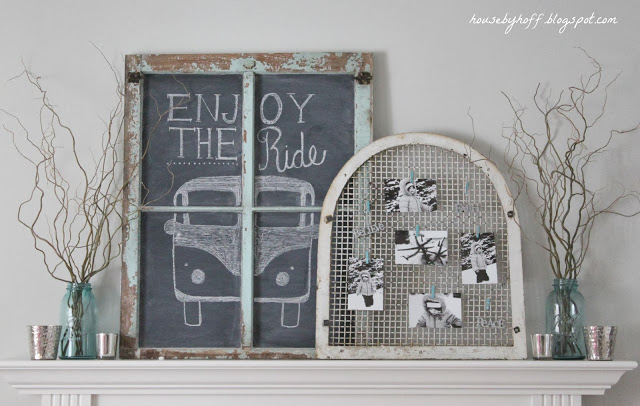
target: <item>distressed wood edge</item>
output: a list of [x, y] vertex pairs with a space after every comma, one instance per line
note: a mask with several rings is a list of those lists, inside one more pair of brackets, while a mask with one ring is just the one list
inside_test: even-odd
[[169, 360], [278, 360], [282, 359], [291, 360], [309, 360], [315, 358], [315, 348], [262, 348], [258, 347], [246, 348], [239, 348], [140, 348], [137, 352], [139, 360], [156, 360], [160, 359]]
[[367, 84], [359, 84], [356, 80], [354, 83], [354, 154], [358, 152], [373, 141], [373, 87], [371, 83]]
[[[132, 284], [130, 275], [139, 273], [138, 264], [128, 259], [128, 253], [137, 248], [139, 237], [131, 238], [133, 222], [138, 222], [140, 217], [132, 214], [137, 211], [139, 196], [138, 180], [136, 174], [138, 168], [139, 150], [141, 139], [141, 120], [140, 116], [141, 102], [141, 88], [140, 83], [130, 83], [125, 79], [124, 139], [124, 165], [123, 178], [125, 185], [123, 203], [123, 212], [125, 219], [122, 236], [123, 251], [122, 256], [120, 311], [120, 343], [119, 350], [120, 358], [135, 358], [138, 347], [138, 336], [135, 325], [138, 313], [138, 283]], [[140, 57], [129, 55], [125, 59], [125, 78], [128, 78], [131, 73], [139, 72]]]
[[212, 54], [147, 54], [127, 55], [140, 59], [140, 71], [144, 73], [227, 73], [252, 71], [258, 73], [347, 73], [356, 75], [362, 72], [372, 73], [373, 63], [372, 53], [350, 52], [290, 52], [288, 53], [234, 53]]
[[[255, 243], [254, 229], [256, 221], [252, 208], [255, 202], [255, 158], [255, 73], [246, 71], [243, 75], [242, 118], [242, 136], [241, 140], [242, 148], [242, 170], [241, 174], [242, 184], [242, 206], [241, 261], [241, 273], [240, 277], [241, 299], [240, 307], [241, 331], [241, 341], [242, 347], [251, 348], [253, 344], [254, 310], [254, 295]], [[250, 205], [248, 210], [246, 204]]]
[[[323, 203], [320, 218], [318, 249], [316, 312], [316, 358], [364, 358], [362, 351], [368, 351], [368, 358], [390, 359], [386, 355], [394, 353], [393, 357], [401, 356], [393, 348], [405, 348], [411, 357], [424, 358], [431, 356], [440, 359], [515, 359], [527, 359], [527, 353], [521, 240], [518, 216], [512, 195], [504, 178], [493, 162], [467, 144], [447, 136], [430, 133], [401, 133], [382, 138], [365, 147], [346, 163], [332, 183]], [[512, 325], [519, 328], [519, 332], [512, 331], [514, 342], [514, 346], [488, 347], [466, 347], [473, 351], [457, 351], [464, 346], [386, 347], [358, 347], [328, 346], [328, 328], [323, 325], [323, 320], [329, 320], [329, 305], [331, 258], [331, 239], [333, 222], [328, 220], [334, 216], [336, 205], [342, 191], [353, 174], [371, 157], [392, 147], [415, 144], [433, 146], [453, 151], [466, 157], [486, 174], [494, 187], [502, 205], [507, 225], [507, 239], [510, 253], [509, 257], [512, 319]], [[383, 349], [378, 353], [371, 357], [371, 348]], [[507, 215], [508, 211], [513, 211], [512, 218]]]

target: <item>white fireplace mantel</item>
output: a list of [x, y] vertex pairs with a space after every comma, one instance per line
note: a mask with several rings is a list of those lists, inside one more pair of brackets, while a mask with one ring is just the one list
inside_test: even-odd
[[119, 360], [111, 361], [0, 361], [0, 376], [21, 394], [42, 396], [42, 406], [176, 405], [180, 406], [209, 404], [222, 405], [280, 406], [291, 405], [317, 406], [360, 405], [424, 405], [426, 401], [442, 401], [448, 406], [466, 405], [481, 406], [580, 406], [582, 395], [600, 395], [615, 384], [625, 372], [638, 367], [634, 361], [591, 362], [585, 361], [299, 361], [241, 361], [136, 361]]

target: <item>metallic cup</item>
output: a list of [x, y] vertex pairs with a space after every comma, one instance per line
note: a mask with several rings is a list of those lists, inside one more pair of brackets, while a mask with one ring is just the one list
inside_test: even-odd
[[29, 337], [29, 349], [31, 360], [57, 360], [59, 342], [61, 330], [61, 325], [35, 325], [33, 326], [27, 326], [27, 329]]
[[555, 334], [532, 334], [531, 339], [532, 351], [532, 355], [534, 359], [539, 360], [545, 360], [553, 358], [553, 351], [555, 344]]
[[605, 361], [612, 360], [615, 346], [617, 327], [615, 326], [584, 326], [584, 338], [587, 351], [587, 359], [596, 361], [601, 360]]
[[102, 333], [98, 333], [96, 336], [96, 349], [98, 359], [115, 359], [116, 355], [118, 340], [118, 334]]

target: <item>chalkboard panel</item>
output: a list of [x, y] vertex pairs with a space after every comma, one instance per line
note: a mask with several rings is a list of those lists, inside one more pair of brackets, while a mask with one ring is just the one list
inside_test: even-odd
[[[238, 347], [242, 228], [240, 213], [179, 213], [180, 206], [241, 206], [241, 127], [242, 77], [238, 75], [151, 75], [145, 79], [144, 139], [150, 145], [143, 163], [143, 185], [148, 191], [148, 206], [175, 206], [176, 212], [143, 216], [141, 292], [141, 344], [152, 347]], [[336, 173], [354, 153], [354, 81], [351, 75], [309, 75], [260, 75], [256, 77], [255, 98], [255, 192], [257, 206], [319, 207]], [[318, 215], [309, 213], [264, 213], [256, 215], [254, 283], [254, 347], [315, 347], [315, 265], [317, 250]], [[157, 277], [161, 268], [165, 277]]]
[[[239, 185], [242, 144], [242, 75], [147, 75], [145, 79], [143, 111], [143, 145], [147, 146], [142, 167], [142, 192], [145, 205], [162, 206], [174, 205], [174, 197], [178, 197], [177, 204], [193, 206], [236, 206], [241, 204], [238, 185], [236, 193], [223, 182], [207, 181], [206, 177], [235, 176]], [[188, 205], [180, 201], [185, 194], [189, 195]], [[177, 190], [185, 193], [176, 195]], [[189, 196], [190, 191], [196, 192]]]
[[[256, 112], [256, 176], [279, 176], [309, 182], [314, 196], [314, 202], [306, 201], [307, 205], [321, 206], [330, 184], [338, 171], [354, 153], [354, 139], [353, 135], [354, 119], [354, 81], [351, 75], [263, 75], [256, 78], [256, 103], [260, 105]], [[291, 195], [282, 194], [280, 200], [277, 196], [268, 196], [257, 189], [257, 204], [261, 206], [290, 205]], [[299, 200], [293, 205], [301, 205]]]
[[211, 244], [198, 244], [198, 239], [206, 228], [211, 234], [226, 235], [231, 234], [233, 229], [239, 229], [237, 214], [222, 213], [142, 213], [141, 243], [142, 247], [140, 297], [140, 327], [139, 338], [141, 347], [176, 348], [185, 347], [238, 347], [240, 343], [240, 277], [229, 271], [223, 262], [233, 262], [239, 255], [239, 244], [229, 244], [225, 247]]
[[318, 213], [261, 213], [256, 216], [256, 265], [254, 283], [255, 310], [254, 315], [254, 346], [259, 347], [311, 347], [315, 345], [315, 296], [318, 228]]

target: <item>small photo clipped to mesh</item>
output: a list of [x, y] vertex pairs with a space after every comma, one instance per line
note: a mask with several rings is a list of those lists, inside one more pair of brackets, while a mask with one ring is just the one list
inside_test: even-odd
[[430, 230], [395, 230], [395, 264], [428, 265], [447, 265], [448, 258], [447, 237], [447, 231], [431, 231]]
[[432, 294], [429, 292], [425, 293], [409, 294], [409, 328], [459, 328], [463, 327], [462, 312], [462, 297], [460, 293], [442, 293]]
[[463, 284], [494, 284], [498, 283], [495, 238], [494, 233], [487, 232], [478, 234], [470, 233], [464, 233], [460, 234], [461, 263]]
[[431, 212], [437, 210], [437, 199], [436, 180], [430, 179], [416, 179], [412, 182], [410, 178], [402, 179], [389, 179], [385, 180], [384, 188], [385, 208], [386, 212]]
[[374, 258], [370, 259], [368, 264], [366, 259], [353, 257], [349, 259], [348, 276], [347, 280], [348, 286], [348, 310], [356, 310], [379, 311], [383, 311], [384, 287], [384, 262], [382, 258]]

